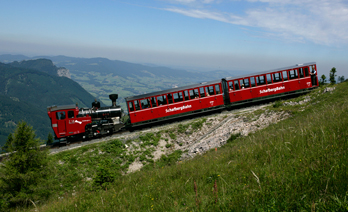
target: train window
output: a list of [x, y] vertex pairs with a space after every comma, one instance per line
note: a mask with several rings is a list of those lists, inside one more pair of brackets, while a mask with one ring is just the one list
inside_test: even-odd
[[250, 81], [251, 87], [255, 87], [255, 77], [250, 77]]
[[128, 102], [129, 106], [129, 111], [134, 111], [134, 109], [133, 102]]
[[257, 85], [262, 85], [266, 84], [265, 80], [265, 76], [263, 75], [260, 76], [256, 78], [257, 80]]
[[195, 97], [194, 91], [193, 90], [189, 90], [190, 98], [190, 99], [194, 99]]
[[205, 94], [204, 87], [200, 87], [199, 90], [200, 88], [200, 96], [201, 98], [207, 96]]
[[290, 70], [289, 73], [290, 79], [293, 79], [298, 78], [297, 70], [296, 69], [294, 70]]
[[240, 89], [239, 86], [238, 80], [235, 80], [234, 83], [235, 86], [235, 90], [239, 90]]
[[155, 97], [151, 97], [152, 107], [156, 107], [157, 106], [156, 103], [156, 98]]
[[69, 120], [70, 118], [74, 118], [74, 111], [68, 111], [68, 116]]
[[149, 108], [150, 107], [149, 100], [148, 99], [145, 99], [141, 100], [141, 108], [144, 109]]
[[273, 75], [272, 73], [273, 82], [277, 82], [282, 81], [281, 74], [279, 73], [274, 73]]
[[229, 83], [229, 90], [232, 91], [233, 89], [233, 82], [231, 80]]
[[57, 112], [56, 115], [57, 120], [61, 120], [65, 119], [66, 116], [65, 111], [61, 111], [63, 112]]
[[299, 68], [299, 72], [300, 78], [303, 78], [304, 77], [304, 73], [303, 68]]
[[309, 76], [308, 67], [306, 67], [304, 68], [305, 74], [305, 76]]
[[140, 110], [139, 100], [135, 100], [134, 102], [135, 108], [136, 110]]
[[267, 80], [267, 84], [272, 84], [271, 74], [267, 74], [266, 76]]
[[167, 103], [166, 99], [166, 95], [162, 95], [164, 96], [158, 96], [157, 99], [159, 107], [161, 105], [166, 105]]
[[168, 100], [168, 104], [172, 104], [173, 103], [172, 94], [167, 94]]
[[220, 90], [219, 84], [216, 84], [215, 86], [216, 94], [220, 94], [221, 93]]
[[199, 98], [199, 94], [198, 89], [194, 89], [194, 92], [195, 98]]
[[210, 96], [209, 92], [208, 87], [205, 87], [205, 92], [206, 96]]
[[185, 100], [189, 100], [189, 98], [188, 91], [186, 89], [184, 92], [184, 96]]
[[283, 71], [282, 73], [283, 77], [283, 80], [285, 81], [289, 80], [288, 79], [287, 71]]
[[213, 86], [209, 86], [209, 95], [214, 95], [214, 87]]
[[246, 88], [250, 87], [249, 80], [249, 78], [245, 78], [244, 80], [244, 84], [245, 88]]
[[173, 93], [174, 101], [174, 102], [178, 102], [183, 101], [183, 99], [182, 92], [177, 92], [179, 93]]

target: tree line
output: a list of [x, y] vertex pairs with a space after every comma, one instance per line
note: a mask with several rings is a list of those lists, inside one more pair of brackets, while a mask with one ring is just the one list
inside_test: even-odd
[[[342, 83], [342, 82], [346, 81], [345, 77], [342, 75], [343, 76], [338, 76], [338, 78], [336, 74], [337, 71], [335, 67], [333, 67], [330, 71], [329, 76], [329, 80], [330, 84]], [[323, 74], [320, 79], [319, 81], [320, 85], [323, 85], [327, 83], [327, 79], [325, 75]], [[337, 82], [336, 80], [336, 76], [337, 78]]]

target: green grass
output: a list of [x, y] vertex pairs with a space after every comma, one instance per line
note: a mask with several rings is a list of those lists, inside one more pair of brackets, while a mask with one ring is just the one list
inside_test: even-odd
[[[180, 158], [181, 152], [176, 152], [144, 167], [141, 171], [117, 177], [112, 184], [108, 186], [106, 190], [93, 191], [86, 189], [87, 182], [76, 180], [76, 184], [66, 185], [66, 181], [56, 181], [64, 187], [71, 186], [63, 192], [53, 195], [50, 201], [39, 206], [38, 211], [218, 211], [348, 211], [348, 158], [347, 154], [348, 142], [348, 83], [340, 83], [332, 94], [328, 93], [318, 95], [318, 90], [311, 93], [312, 103], [292, 107], [279, 105], [279, 107], [270, 106], [269, 110], [293, 112], [290, 118], [245, 137], [232, 136], [227, 144], [216, 151], [212, 150], [189, 161], [175, 162]], [[105, 154], [92, 154], [97, 151], [98, 146], [91, 146], [92, 151], [80, 148], [80, 153], [72, 151], [55, 155], [55, 161], [63, 160], [66, 166], [70, 167], [69, 171], [63, 173], [57, 170], [54, 176], [68, 175], [64, 178], [78, 178], [82, 169], [92, 169]], [[84, 159], [89, 166], [80, 166], [79, 154], [88, 153], [92, 155]], [[76, 190], [74, 196], [72, 189]], [[216, 190], [213, 183], [217, 185]]]

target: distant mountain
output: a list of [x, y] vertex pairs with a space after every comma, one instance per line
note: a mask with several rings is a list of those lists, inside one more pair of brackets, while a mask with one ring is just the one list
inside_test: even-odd
[[13, 62], [9, 64], [0, 63], [0, 145], [6, 141], [8, 133], [13, 131], [20, 120], [26, 121], [34, 127], [39, 137], [46, 140], [48, 132], [51, 130], [49, 119], [47, 115], [47, 106], [54, 105], [62, 105], [78, 103], [80, 107], [88, 107], [95, 97], [82, 88], [78, 83], [68, 78], [57, 76], [57, 67], [53, 65], [52, 61], [44, 59], [21, 62]]
[[32, 58], [22, 55], [16, 55], [6, 54], [2, 54], [4, 55], [0, 55], [0, 62], [4, 63], [8, 63], [16, 61], [19, 61], [31, 59]]
[[[195, 72], [159, 66], [152, 64], [143, 65], [116, 60], [111, 60], [104, 58], [80, 58], [61, 56], [41, 56], [32, 58], [45, 58], [53, 61], [54, 64], [59, 67], [65, 67], [71, 75], [71, 78], [77, 82], [85, 89], [93, 95], [101, 99], [101, 101], [108, 105], [110, 102], [108, 95], [112, 93], [119, 93], [118, 103], [126, 110], [126, 104], [124, 98], [128, 96], [132, 96], [167, 89], [174, 87], [219, 79], [226, 77], [244, 74], [247, 72], [233, 71], [223, 71]], [[16, 59], [16, 56], [0, 55], [0, 61], [5, 61], [10, 62], [9, 59]], [[21, 55], [18, 55], [18, 58], [25, 58]], [[26, 61], [22, 61], [21, 64], [27, 63]]]

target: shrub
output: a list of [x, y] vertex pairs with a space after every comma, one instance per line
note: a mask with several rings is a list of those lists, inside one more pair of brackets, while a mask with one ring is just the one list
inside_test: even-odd
[[117, 168], [113, 165], [114, 163], [109, 159], [105, 159], [99, 163], [97, 168], [96, 175], [93, 180], [94, 187], [106, 189], [110, 184], [111, 183], [115, 180], [117, 175], [118, 175], [116, 172]]
[[273, 108], [277, 108], [283, 105], [281, 101], [282, 100], [280, 100], [276, 101], [273, 105]]
[[230, 143], [237, 139], [239, 136], [240, 138], [241, 133], [236, 133], [238, 134], [232, 134], [228, 140], [227, 139], [227, 143]]

